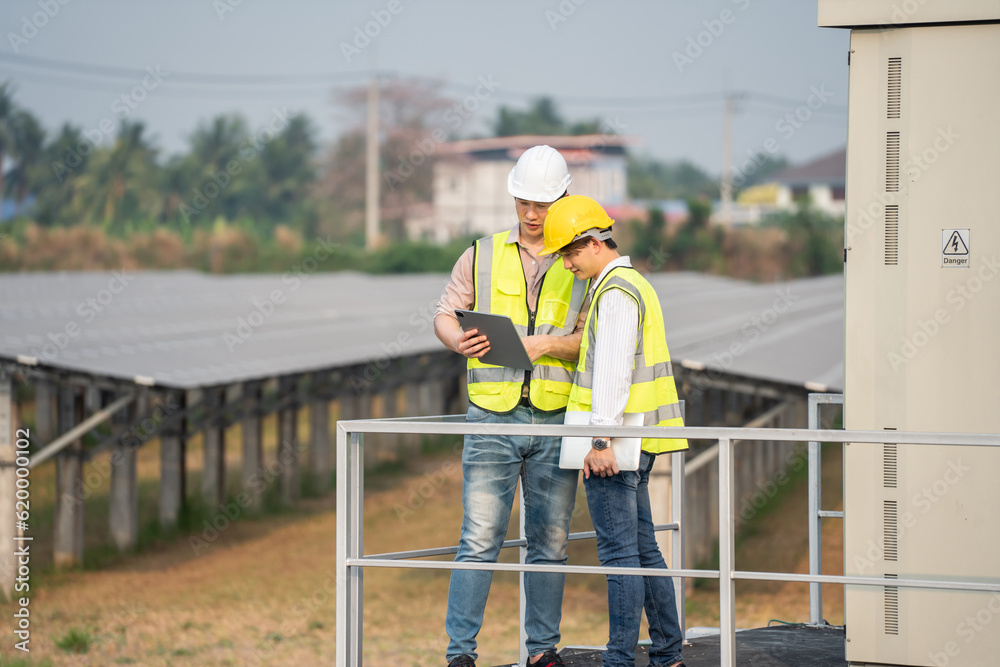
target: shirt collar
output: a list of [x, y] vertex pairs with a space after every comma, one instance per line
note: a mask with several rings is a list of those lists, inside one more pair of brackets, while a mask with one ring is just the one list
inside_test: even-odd
[[507, 238], [505, 242], [509, 244], [512, 243], [520, 243], [520, 224], [518, 221], [513, 227], [510, 231]]
[[626, 267], [631, 268], [630, 257], [628, 256], [620, 256], [607, 264], [596, 280], [592, 281], [591, 286], [591, 291], [594, 291], [612, 269], [619, 267]]

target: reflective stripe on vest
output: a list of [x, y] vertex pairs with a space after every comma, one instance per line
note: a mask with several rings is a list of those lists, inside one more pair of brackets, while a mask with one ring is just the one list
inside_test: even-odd
[[[518, 245], [506, 242], [511, 232], [506, 231], [476, 241], [473, 268], [475, 301], [473, 307], [477, 311], [509, 316], [521, 337], [529, 335], [530, 319], [527, 303], [527, 287]], [[537, 301], [533, 333], [560, 336], [572, 334], [587, 293], [589, 281], [579, 281], [557, 261], [543, 276]], [[515, 408], [521, 397], [524, 371], [500, 366], [485, 364], [476, 359], [468, 359], [467, 378], [470, 401], [483, 409], [503, 413]], [[535, 361], [529, 386], [529, 397], [532, 405], [543, 411], [554, 412], [565, 408], [572, 383], [574, 363], [546, 355]]]
[[[580, 356], [568, 407], [572, 411], [591, 411], [594, 355], [600, 296], [612, 289], [620, 290], [636, 301], [639, 311], [639, 327], [629, 396], [624, 413], [643, 415], [643, 424], [647, 426], [683, 426], [675, 383], [666, 340], [662, 313], [657, 295], [646, 279], [631, 267], [615, 267], [608, 274], [596, 290], [588, 313], [581, 343]], [[650, 453], [658, 453], [686, 449], [688, 445], [686, 439], [642, 438], [642, 449]]]

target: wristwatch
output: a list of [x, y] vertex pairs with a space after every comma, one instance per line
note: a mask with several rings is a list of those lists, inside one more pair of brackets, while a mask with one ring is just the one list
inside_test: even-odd
[[592, 440], [592, 446], [594, 450], [602, 451], [608, 448], [610, 444], [610, 439], [597, 437]]

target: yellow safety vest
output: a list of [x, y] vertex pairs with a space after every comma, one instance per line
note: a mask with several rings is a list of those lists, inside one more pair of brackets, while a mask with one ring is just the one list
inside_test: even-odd
[[[574, 332], [590, 281], [579, 281], [557, 261], [543, 275], [534, 315], [528, 309], [526, 281], [517, 243], [507, 241], [511, 232], [506, 231], [475, 241], [473, 274], [475, 301], [473, 308], [478, 311], [510, 316], [520, 336], [542, 334], [560, 336]], [[484, 410], [500, 413], [512, 411], [520, 400], [526, 373], [530, 373], [529, 398], [532, 405], [542, 411], [553, 412], [565, 409], [570, 391], [575, 363], [546, 355], [535, 361], [534, 371], [527, 372], [507, 367], [486, 364], [477, 359], [469, 359], [467, 365], [467, 382], [470, 401]]]
[[[612, 288], [620, 290], [636, 301], [639, 311], [639, 334], [634, 359], [629, 397], [624, 412], [643, 415], [643, 426], [683, 426], [659, 300], [654, 290], [647, 280], [632, 267], [614, 267], [597, 288], [592, 300], [583, 332], [579, 359], [567, 410], [590, 412], [592, 403], [593, 372], [596, 332], [600, 297]], [[650, 454], [687, 449], [687, 439], [642, 438], [642, 449]]]

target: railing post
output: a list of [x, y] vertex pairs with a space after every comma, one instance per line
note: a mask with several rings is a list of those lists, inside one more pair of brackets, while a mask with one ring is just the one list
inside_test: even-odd
[[[521, 571], [519, 575], [519, 658], [519, 665], [527, 665], [529, 658], [526, 645], [527, 637], [525, 626], [526, 614], [525, 572]], [[520, 540], [526, 540], [525, 521], [525, 507], [523, 495], [524, 485], [522, 484], [519, 494], [519, 536]], [[527, 560], [527, 546], [520, 546], [519, 551], [519, 563], [524, 564]]]
[[[817, 575], [822, 573], [821, 560], [820, 535], [821, 528], [820, 505], [821, 499], [820, 442], [810, 441], [808, 445], [808, 476], [809, 480], [808, 491], [809, 571], [810, 575]], [[823, 617], [822, 584], [812, 581], [809, 585], [810, 597], [810, 624], [821, 624]], [[813, 430], [819, 428], [819, 413], [821, 409], [818, 395], [811, 393], [808, 397], [808, 429]]]
[[728, 439], [719, 439], [719, 531], [720, 647], [721, 667], [736, 667], [735, 634], [735, 581], [732, 575], [735, 568], [734, 536], [735, 532], [735, 510], [733, 442]]
[[[685, 569], [685, 534], [686, 525], [684, 521], [685, 473], [685, 451], [671, 453], [671, 522], [677, 524], [678, 528], [671, 533], [671, 559], [670, 568], [675, 569]], [[674, 577], [673, 582], [675, 590], [675, 600], [677, 607], [679, 626], [683, 635], [686, 633], [685, 602], [686, 592], [685, 579], [678, 577]]]
[[363, 457], [361, 433], [351, 433], [349, 440], [342, 424], [337, 424], [337, 599], [336, 664], [340, 667], [361, 667], [363, 625], [362, 610], [362, 586], [363, 568], [347, 565], [347, 560], [360, 558], [363, 553]]

